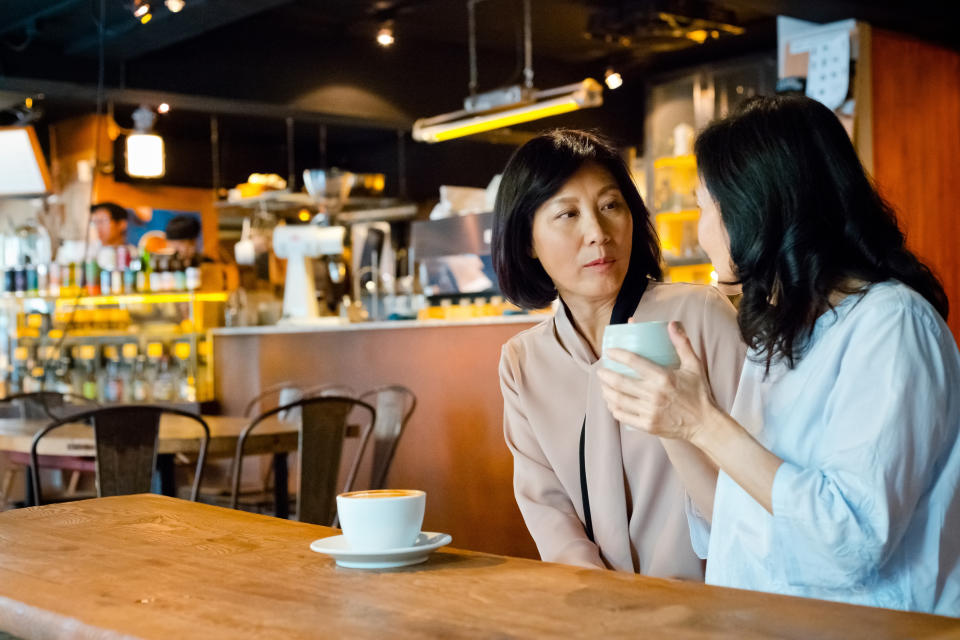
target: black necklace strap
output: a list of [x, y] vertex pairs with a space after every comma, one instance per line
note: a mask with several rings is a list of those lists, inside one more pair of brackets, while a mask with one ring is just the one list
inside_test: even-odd
[[[641, 282], [637, 283], [630, 282], [629, 275], [622, 286], [617, 298], [611, 317], [610, 324], [622, 324], [627, 322], [637, 307], [647, 287], [648, 279], [644, 276]], [[579, 449], [580, 483], [586, 536], [591, 542], [595, 542], [590, 505], [585, 464], [586, 415], [584, 417], [580, 436]]]

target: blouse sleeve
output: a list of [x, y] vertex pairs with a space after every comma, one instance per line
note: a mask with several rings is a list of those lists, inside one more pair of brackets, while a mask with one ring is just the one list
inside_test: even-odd
[[816, 469], [792, 463], [788, 456], [776, 473], [773, 486], [772, 550], [783, 560], [787, 579], [791, 584], [851, 589], [866, 582], [890, 557], [904, 535], [920, 499], [931, 484], [939, 456], [953, 448], [957, 427], [950, 418], [949, 398], [959, 382], [954, 341], [928, 311], [900, 307], [883, 309], [884, 313], [864, 318], [849, 339], [838, 371], [821, 373], [836, 376], [836, 382], [825, 403], [826, 438], [816, 444], [821, 462]]
[[[734, 307], [722, 293], [710, 287], [704, 297], [700, 337], [699, 354], [715, 399], [722, 410], [729, 413], [733, 404], [746, 355], [746, 347], [741, 338]], [[685, 509], [693, 550], [702, 560], [707, 556], [711, 526], [706, 514], [702, 513], [687, 493], [685, 497]]]
[[514, 487], [516, 499], [526, 525], [533, 538], [544, 561], [595, 568], [605, 568], [596, 545], [587, 538], [583, 525], [571, 501], [538, 443], [526, 417], [518, 390], [517, 381], [505, 346], [501, 356], [499, 372], [504, 405], [504, 429], [506, 442], [514, 458]]

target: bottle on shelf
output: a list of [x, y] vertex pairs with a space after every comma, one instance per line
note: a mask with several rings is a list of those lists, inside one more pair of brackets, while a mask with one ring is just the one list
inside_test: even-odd
[[135, 358], [132, 369], [131, 384], [131, 400], [136, 403], [143, 403], [151, 401], [152, 397], [148, 375], [149, 366], [147, 357], [141, 353]]
[[177, 360], [176, 374], [177, 398], [182, 401], [187, 402], [195, 402], [197, 397], [196, 377], [192, 375], [190, 358], [191, 354], [191, 345], [187, 342], [177, 342], [174, 348], [174, 354]]

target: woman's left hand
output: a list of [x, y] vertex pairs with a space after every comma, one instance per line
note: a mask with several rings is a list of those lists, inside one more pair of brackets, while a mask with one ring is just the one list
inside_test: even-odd
[[624, 425], [642, 430], [656, 436], [692, 441], [711, 415], [718, 411], [701, 362], [694, 352], [682, 325], [678, 322], [670, 322], [669, 335], [681, 361], [680, 369], [667, 369], [631, 352], [620, 349], [610, 349], [605, 353], [609, 358], [633, 369], [639, 378], [633, 378], [602, 368], [598, 371], [607, 405], [614, 417]]

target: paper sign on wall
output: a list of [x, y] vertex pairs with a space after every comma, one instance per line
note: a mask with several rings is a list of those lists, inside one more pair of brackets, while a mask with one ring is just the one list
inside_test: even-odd
[[[842, 105], [848, 93], [850, 73], [850, 40], [848, 31], [842, 31], [807, 40], [804, 44], [809, 43], [809, 63], [805, 95], [821, 102], [831, 109], [837, 109]], [[795, 45], [791, 48], [796, 51]]]

